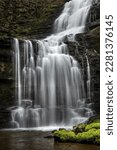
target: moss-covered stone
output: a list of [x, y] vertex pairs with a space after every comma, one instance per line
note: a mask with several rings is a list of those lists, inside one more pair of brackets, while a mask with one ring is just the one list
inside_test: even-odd
[[95, 119], [90, 119], [88, 120], [88, 124], [93, 123], [99, 123], [100, 121], [100, 119], [98, 119], [99, 117]]
[[87, 131], [93, 128], [95, 129], [99, 129], [100, 127], [100, 123], [93, 123], [86, 125], [85, 130], [86, 131]]
[[98, 144], [100, 143], [100, 125], [99, 121], [97, 122], [95, 124], [95, 122], [88, 124], [83, 124], [83, 123], [76, 126], [75, 126], [73, 130], [66, 130], [64, 129], [52, 132], [54, 136], [55, 141], [62, 142], [72, 142], [83, 143]]
[[58, 130], [60, 131], [56, 131], [55, 130], [54, 135], [55, 140], [63, 142], [72, 142], [76, 141], [76, 136], [74, 132], [69, 130]]
[[73, 131], [77, 134], [77, 133], [81, 133], [81, 132], [85, 131], [86, 124], [81, 123], [81, 124], [78, 125], [73, 127]]
[[85, 132], [80, 133], [76, 136], [78, 141], [78, 142], [85, 143], [89, 143], [98, 144], [99, 142], [100, 134], [100, 130], [98, 129], [93, 129], [93, 128]]

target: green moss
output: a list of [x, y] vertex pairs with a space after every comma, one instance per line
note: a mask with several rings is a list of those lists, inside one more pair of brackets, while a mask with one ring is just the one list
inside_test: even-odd
[[100, 119], [96, 119], [92, 122], [95, 123], [99, 123], [100, 121]]
[[97, 118], [89, 118], [88, 123], [88, 124], [93, 123], [99, 123], [100, 122], [100, 118], [99, 120], [100, 117]]
[[77, 135], [77, 140], [82, 143], [92, 143], [97, 144], [99, 142], [100, 134], [100, 130], [98, 129], [91, 129], [86, 132], [80, 133]]
[[83, 124], [83, 123], [73, 127], [73, 130], [69, 130], [61, 129], [57, 131], [55, 131], [53, 132], [55, 141], [62, 142], [74, 142], [83, 143], [98, 144], [100, 143], [100, 125], [99, 120], [95, 121], [93, 123], [87, 124]]
[[76, 141], [76, 136], [74, 132], [73, 131], [65, 130], [58, 130], [60, 131], [55, 131], [54, 134], [55, 139], [60, 140], [62, 142], [72, 142]]
[[55, 131], [54, 133], [54, 137], [56, 141], [63, 142], [71, 142], [86, 143], [99, 144], [100, 142], [100, 130], [98, 129], [92, 129], [88, 130], [88, 131], [76, 134], [72, 131], [68, 130], [63, 130]]
[[93, 128], [98, 129], [100, 128], [100, 123], [93, 123], [86, 125], [85, 130], [86, 131], [87, 131]]
[[81, 132], [85, 131], [86, 124], [84, 124], [82, 123], [78, 125], [73, 127], [73, 130], [76, 134]]

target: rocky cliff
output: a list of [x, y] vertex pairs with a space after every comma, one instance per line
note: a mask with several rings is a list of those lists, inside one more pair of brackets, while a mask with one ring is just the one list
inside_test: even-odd
[[[11, 37], [27, 38], [43, 38], [48, 35], [52, 32], [52, 26], [54, 21], [61, 11], [66, 0], [11, 0], [3, 0], [5, 1], [0, 0], [0, 57], [0, 128], [4, 128], [8, 127], [8, 123], [10, 119], [10, 114], [8, 108], [15, 105], [14, 96], [14, 82], [13, 61], [13, 57], [14, 53], [12, 49], [11, 43], [12, 39]], [[99, 96], [100, 98], [100, 91], [99, 87], [100, 83], [99, 81], [100, 75], [100, 49], [99, 45], [100, 37], [100, 32], [99, 27], [100, 23], [99, 21], [100, 17], [99, 14], [100, 6], [99, 1], [96, 1], [91, 8], [88, 19], [87, 20], [87, 24], [86, 33], [76, 35], [76, 41], [78, 42], [73, 42], [65, 41], [68, 45], [69, 49], [69, 53], [75, 57], [80, 63], [83, 69], [84, 79], [86, 82], [87, 78], [87, 68], [86, 55], [89, 61], [91, 74], [91, 99], [89, 99], [93, 102], [93, 106], [95, 113], [99, 114], [100, 101]]]
[[[93, 104], [93, 109], [96, 115], [100, 113], [100, 43], [100, 27], [98, 26], [94, 28], [93, 29], [88, 31], [88, 32], [81, 34], [77, 34], [76, 37], [76, 41], [78, 42], [66, 42], [68, 45], [69, 49], [69, 53], [73, 56], [75, 57], [75, 58], [80, 64], [82, 68], [83, 77], [85, 82], [85, 87], [87, 96], [87, 100]], [[88, 64], [87, 65], [87, 60], [88, 58], [90, 69], [90, 76], [91, 83], [90, 87], [91, 93], [89, 98], [88, 96], [87, 85], [86, 85], [88, 78], [88, 74], [87, 70]]]
[[0, 128], [8, 127], [8, 122], [10, 119], [10, 114], [8, 110], [6, 109], [9, 107], [11, 107], [14, 102], [14, 87], [13, 70], [13, 63], [12, 59], [13, 53], [11, 49], [11, 39], [6, 38], [2, 40], [1, 38], [0, 43]]
[[[77, 59], [80, 64], [82, 68], [83, 76], [85, 83], [85, 87], [88, 101], [92, 103], [93, 104], [92, 107], [96, 115], [99, 115], [100, 113], [100, 2], [99, 0], [95, 0], [94, 3], [91, 8], [87, 20], [86, 32], [82, 34], [77, 34], [75, 38], [76, 40], [76, 42], [68, 42], [66, 38], [65, 43], [67, 43], [69, 48], [69, 53]], [[88, 68], [87, 60], [88, 58], [90, 69], [90, 77], [91, 83], [90, 88], [91, 90], [90, 97], [88, 97], [87, 85], [86, 84], [88, 79], [87, 66]]]
[[0, 37], [16, 37], [27, 38], [37, 37], [42, 38], [50, 34], [52, 30], [52, 26], [55, 19], [60, 13], [62, 9], [65, 2], [64, 0], [4, 0], [0, 0]]

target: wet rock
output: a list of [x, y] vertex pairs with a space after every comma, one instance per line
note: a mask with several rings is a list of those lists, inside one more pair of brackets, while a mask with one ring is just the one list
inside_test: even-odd
[[87, 20], [87, 29], [90, 30], [94, 28], [95, 28], [100, 25], [100, 0], [94, 0], [90, 10], [89, 13]]
[[45, 138], [47, 138], [50, 139], [55, 137], [52, 135], [48, 135], [48, 136], [43, 137]]
[[37, 1], [31, 0], [17, 0], [13, 1], [9, 0], [3, 0], [5, 1], [0, 0], [0, 37], [6, 37], [10, 36], [11, 37], [28, 37], [43, 38], [48, 35], [52, 32], [52, 28], [54, 20], [55, 20], [62, 10], [62, 8], [65, 2], [64, 0], [55, 0], [57, 1], [49, 0], [35, 0]]
[[95, 144], [99, 144], [100, 142], [100, 124], [98, 119], [98, 122], [94, 122], [87, 124], [80, 124], [76, 126], [74, 126], [73, 130], [64, 130], [66, 129], [60, 130], [53, 132], [54, 138], [55, 141], [60, 142], [67, 142], [65, 143], [69, 142], [78, 143]]
[[73, 131], [77, 134], [85, 131], [86, 124], [82, 123], [78, 125], [73, 127]]
[[32, 100], [24, 99], [22, 100], [21, 101], [21, 106], [24, 108], [28, 108], [32, 106]]
[[11, 46], [11, 38], [0, 38], [0, 128], [7, 128], [9, 127], [9, 123], [11, 118], [10, 110], [7, 110], [7, 108], [12, 107], [14, 104], [14, 97], [15, 91], [14, 93], [15, 88], [14, 85], [13, 68], [13, 63], [12, 59], [13, 54]]
[[[82, 74], [84, 79], [85, 85], [85, 89], [87, 97], [87, 103], [89, 100], [89, 105], [91, 102], [94, 113], [99, 114], [100, 112], [100, 28], [98, 25], [97, 27], [90, 30], [85, 33], [78, 34], [75, 36], [76, 42], [71, 42], [66, 39], [66, 43], [68, 46], [69, 50], [69, 54], [73, 56], [79, 63], [82, 69]], [[89, 62], [90, 67], [90, 71], [91, 79], [90, 77], [91, 83], [90, 88], [91, 90], [90, 97], [88, 97], [87, 84], [88, 77], [87, 68], [87, 57]]]

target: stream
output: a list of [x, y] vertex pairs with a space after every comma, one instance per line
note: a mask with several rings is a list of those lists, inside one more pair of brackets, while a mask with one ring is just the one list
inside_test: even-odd
[[50, 132], [36, 131], [2, 131], [1, 129], [0, 134], [0, 150], [98, 150], [101, 148], [97, 145], [90, 145], [74, 143], [59, 143], [53, 141], [55, 140], [51, 137], [51, 133]]

